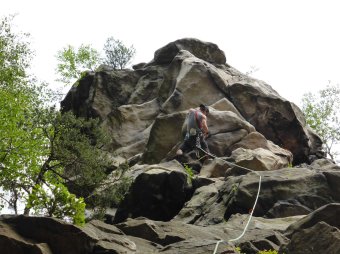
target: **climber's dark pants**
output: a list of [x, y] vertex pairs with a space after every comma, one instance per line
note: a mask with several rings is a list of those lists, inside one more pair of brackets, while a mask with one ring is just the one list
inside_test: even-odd
[[209, 152], [208, 146], [204, 138], [203, 134], [197, 134], [197, 135], [186, 137], [183, 143], [180, 147], [181, 150], [185, 153], [189, 152], [196, 149], [196, 146], [199, 146], [204, 150], [208, 152]]

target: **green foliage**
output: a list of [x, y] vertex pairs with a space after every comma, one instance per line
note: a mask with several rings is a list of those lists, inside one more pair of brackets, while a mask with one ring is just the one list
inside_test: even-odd
[[77, 198], [76, 195], [70, 193], [64, 185], [60, 183], [43, 188], [41, 185], [35, 185], [31, 194], [28, 199], [27, 206], [29, 208], [33, 208], [36, 214], [43, 214], [47, 215], [51, 217], [64, 218], [71, 218], [73, 223], [79, 225], [83, 225], [85, 222], [85, 203], [83, 198]]
[[[51, 159], [51, 163], [55, 163], [66, 170], [63, 176], [68, 182], [77, 187], [77, 193], [82, 196], [86, 196], [99, 186], [106, 176], [106, 171], [111, 163], [109, 157], [101, 150], [109, 140], [106, 136], [103, 129], [99, 125], [98, 119], [87, 119], [79, 117], [76, 117], [70, 112], [62, 114], [59, 113], [54, 121], [56, 125], [49, 139], [53, 144], [53, 150], [50, 157]], [[50, 166], [56, 167], [54, 164]]]
[[27, 76], [26, 69], [30, 66], [30, 62], [33, 56], [33, 52], [30, 49], [30, 44], [28, 40], [29, 36], [28, 34], [14, 33], [12, 27], [12, 23], [15, 16], [10, 16], [8, 17], [3, 17], [0, 21], [0, 85], [1, 89], [5, 89], [14, 88], [21, 90], [22, 87], [19, 86], [26, 82], [27, 82]]
[[235, 195], [238, 189], [238, 185], [235, 183], [232, 184], [231, 192], [234, 196]]
[[193, 176], [194, 178], [194, 173], [192, 169], [188, 164], [184, 164], [184, 168], [189, 177], [187, 178], [188, 184], [191, 184], [192, 182]]
[[84, 220], [84, 214], [85, 204], [83, 198], [76, 198], [75, 194], [70, 194], [65, 185], [71, 183], [82, 191], [80, 195], [87, 195], [102, 182], [106, 175], [105, 172], [110, 162], [107, 157], [103, 155], [99, 148], [103, 146], [100, 141], [103, 137], [96, 120], [88, 120], [77, 118], [70, 113], [61, 114], [53, 109], [41, 109], [36, 111], [35, 128], [21, 128], [15, 133], [20, 134], [21, 141], [18, 148], [3, 156], [2, 163], [3, 167], [0, 182], [3, 189], [11, 194], [10, 205], [16, 209], [18, 201], [24, 201], [26, 205], [24, 213], [28, 215], [31, 208], [37, 213], [61, 218], [70, 217], [74, 223], [82, 224]]
[[264, 251], [260, 251], [256, 254], [277, 254], [279, 253], [275, 250], [262, 250]]
[[[100, 56], [99, 52], [90, 45], [85, 45], [83, 44], [77, 49], [70, 45], [66, 46], [62, 50], [58, 51], [56, 57], [58, 62], [56, 72], [59, 77], [57, 80], [66, 84], [69, 84], [80, 78], [85, 75], [85, 72], [89, 70], [93, 70], [99, 65], [100, 61]], [[115, 40], [113, 37], [109, 37], [104, 45], [104, 50], [106, 57], [102, 61], [106, 64], [111, 66], [115, 69], [122, 69], [126, 67], [134, 56], [136, 51], [133, 46], [127, 47], [119, 40]]]
[[[257, 252], [257, 254], [277, 254], [279, 253], [275, 250], [265, 250]], [[244, 254], [245, 253], [241, 252], [241, 248], [240, 247], [236, 247], [235, 250], [236, 252], [240, 254]]]
[[130, 166], [126, 163], [122, 163], [111, 175], [111, 180], [105, 182], [105, 185], [109, 187], [107, 188], [105, 187], [101, 192], [102, 205], [106, 207], [118, 207], [121, 202], [128, 191], [132, 183], [133, 182], [131, 177], [126, 177], [126, 172], [130, 170]]
[[56, 81], [60, 81], [66, 84], [70, 84], [73, 81], [81, 77], [83, 72], [87, 70], [94, 70], [99, 63], [99, 55], [98, 51], [93, 48], [89, 45], [82, 44], [77, 50], [73, 46], [69, 45], [58, 52], [56, 57], [59, 62], [57, 66], [56, 73], [61, 77]]
[[237, 247], [236, 246], [235, 251], [240, 254], [245, 254], [241, 252], [241, 248], [239, 247]]
[[[83, 198], [78, 198], [69, 192], [66, 187], [71, 183], [78, 188], [82, 190], [84, 195], [100, 185], [106, 175], [106, 171], [110, 161], [102, 150], [107, 139], [103, 133], [96, 120], [77, 118], [70, 113], [62, 114], [52, 107], [48, 107], [51, 103], [51, 97], [44, 84], [38, 84], [27, 72], [33, 53], [29, 50], [29, 44], [26, 40], [28, 35], [16, 34], [12, 32], [12, 17], [0, 19], [0, 147], [0, 187], [2, 191], [0, 197], [1, 202], [0, 209], [6, 203], [14, 209], [15, 213], [21, 213], [17, 204], [22, 202], [26, 205], [24, 213], [29, 214], [31, 209], [37, 213], [64, 218], [72, 219], [74, 223], [82, 224], [84, 220], [84, 214], [85, 204]], [[81, 50], [77, 53], [83, 58], [88, 57]]]
[[100, 149], [105, 141], [105, 136], [98, 124], [98, 120], [90, 119], [78, 118], [69, 112], [63, 114], [49, 110], [45, 124], [44, 132], [49, 142], [49, 155], [41, 166], [39, 173], [35, 181], [36, 185], [32, 186], [28, 199], [27, 205], [27, 209], [33, 208], [36, 213], [42, 213], [60, 218], [71, 217], [74, 223], [79, 224], [84, 223], [84, 214], [85, 204], [83, 198], [77, 198], [74, 194], [70, 194], [65, 185], [66, 184], [75, 186], [81, 196], [89, 195], [91, 191], [99, 186], [106, 176], [106, 171], [111, 161], [106, 157]]
[[122, 43], [122, 41], [114, 39], [115, 38], [111, 37], [109, 38], [108, 38], [104, 46], [104, 50], [106, 57], [104, 61], [104, 63], [111, 66], [115, 69], [119, 69], [118, 68], [122, 69], [126, 67], [134, 56], [136, 51], [133, 46], [127, 47]]
[[108, 178], [110, 179], [102, 182], [102, 183], [91, 195], [86, 198], [88, 204], [93, 208], [95, 213], [94, 218], [98, 219], [102, 219], [104, 215], [107, 208], [112, 207], [118, 207], [122, 200], [129, 190], [132, 183], [132, 177], [126, 177], [126, 172], [130, 169], [127, 163], [122, 164], [115, 170], [112, 173]]
[[303, 96], [302, 103], [302, 110], [306, 118], [307, 123], [320, 137], [323, 143], [325, 152], [330, 158], [334, 160], [337, 154], [333, 150], [333, 146], [340, 141], [340, 122], [338, 110], [340, 105], [340, 90], [339, 85], [329, 85], [324, 89], [320, 90], [317, 94], [308, 93]]
[[13, 16], [2, 18], [0, 22], [0, 123], [0, 185], [2, 189], [10, 191], [13, 194], [7, 200], [2, 194], [1, 199], [11, 205], [17, 213], [17, 200], [21, 197], [26, 194], [27, 180], [25, 174], [28, 170], [30, 173], [35, 172], [48, 152], [45, 148], [47, 140], [43, 138], [44, 134], [39, 126], [39, 116], [37, 108], [41, 103], [40, 93], [42, 86], [32, 84], [32, 80], [28, 74], [27, 69], [30, 65], [33, 54], [29, 47], [28, 34], [17, 34], [12, 31]]

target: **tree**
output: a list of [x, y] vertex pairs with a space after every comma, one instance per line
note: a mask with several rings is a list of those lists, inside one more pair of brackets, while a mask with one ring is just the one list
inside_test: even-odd
[[27, 183], [28, 197], [24, 214], [28, 214], [31, 207], [37, 214], [44, 214], [61, 218], [71, 217], [75, 223], [80, 223], [84, 222], [84, 214], [85, 204], [83, 198], [78, 198], [69, 192], [65, 185], [72, 183], [75, 186], [82, 190], [82, 196], [88, 195], [106, 178], [106, 172], [109, 167], [111, 162], [107, 156], [101, 150], [105, 141], [104, 133], [98, 124], [98, 120], [92, 119], [77, 118], [71, 112], [61, 113], [51, 109], [45, 114], [40, 116], [41, 122], [41, 127], [45, 136], [48, 141], [45, 145], [48, 151], [48, 153], [35, 172], [31, 172], [26, 179]]
[[29, 215], [31, 208], [37, 213], [60, 218], [71, 218], [74, 223], [83, 223], [85, 204], [83, 198], [78, 198], [69, 192], [65, 185], [71, 182], [84, 192], [82, 194], [87, 195], [98, 186], [105, 178], [107, 170], [111, 162], [100, 149], [103, 147], [104, 134], [98, 124], [98, 120], [91, 119], [77, 118], [70, 112], [62, 114], [51, 107], [50, 109], [36, 109], [35, 113], [19, 126], [24, 131], [14, 130], [21, 140], [17, 147], [13, 141], [12, 151], [2, 155], [2, 164], [0, 182], [3, 189], [9, 192], [11, 197], [8, 201], [18, 214], [18, 201], [25, 204], [24, 214]]
[[106, 58], [104, 59], [104, 63], [111, 66], [115, 69], [119, 69], [118, 68], [122, 69], [126, 67], [130, 62], [134, 56], [136, 51], [132, 44], [129, 48], [125, 46], [122, 42], [122, 41], [114, 39], [113, 37], [109, 37], [104, 45], [104, 51], [106, 55]]
[[337, 154], [334, 150], [334, 145], [340, 142], [340, 125], [339, 114], [338, 110], [340, 105], [340, 89], [339, 85], [333, 85], [329, 84], [326, 88], [321, 90], [316, 94], [308, 93], [303, 96], [302, 103], [303, 104], [302, 109], [305, 115], [307, 123], [320, 137], [323, 142], [325, 153], [334, 161]]
[[[0, 122], [0, 181], [2, 188], [12, 191], [12, 197], [7, 200], [17, 211], [17, 205], [16, 198], [22, 195], [21, 190], [17, 189], [12, 181], [6, 181], [6, 178], [18, 179], [20, 181], [19, 177], [16, 173], [20, 165], [26, 166], [29, 161], [32, 165], [36, 164], [40, 154], [34, 147], [41, 141], [35, 138], [39, 134], [31, 131], [34, 126], [35, 119], [31, 118], [34, 114], [34, 107], [38, 104], [36, 87], [30, 84], [30, 78], [27, 72], [33, 55], [28, 40], [29, 34], [14, 33], [12, 27], [14, 16], [1, 18], [0, 25]], [[0, 197], [3, 202], [4, 198], [3, 192]], [[8, 167], [13, 170], [7, 172]], [[31, 157], [35, 159], [30, 160]]]
[[56, 73], [61, 77], [56, 81], [60, 81], [66, 84], [70, 84], [73, 81], [81, 77], [82, 73], [87, 70], [93, 70], [98, 66], [100, 56], [97, 50], [88, 45], [83, 44], [76, 50], [73, 46], [69, 45], [58, 52], [56, 57], [59, 62], [57, 66]]
[[84, 222], [84, 214], [85, 204], [83, 198], [70, 193], [66, 185], [71, 182], [87, 193], [98, 186], [105, 177], [108, 166], [111, 162], [102, 150], [106, 140], [103, 132], [99, 125], [97, 120], [77, 118], [69, 112], [63, 114], [50, 105], [50, 92], [44, 84], [37, 83], [33, 77], [29, 75], [27, 71], [33, 56], [28, 39], [28, 35], [14, 33], [11, 24], [13, 17], [7, 17], [0, 20], [0, 159], [0, 209], [6, 203], [12, 207], [16, 214], [21, 213], [19, 205], [22, 201], [25, 206], [24, 213], [29, 215], [32, 210], [37, 213], [62, 218], [69, 218], [75, 223], [80, 224]]
[[133, 181], [131, 177], [126, 176], [126, 172], [130, 169], [128, 163], [122, 163], [116, 170], [111, 173], [109, 177], [98, 186], [95, 191], [91, 192], [91, 194], [86, 197], [86, 200], [90, 205], [93, 210], [93, 214], [92, 219], [103, 219], [108, 208], [114, 207], [118, 207], [121, 202], [124, 198], [128, 191]]

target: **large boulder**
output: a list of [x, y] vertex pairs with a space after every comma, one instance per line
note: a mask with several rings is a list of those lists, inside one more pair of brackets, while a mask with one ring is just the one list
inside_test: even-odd
[[273, 170], [282, 168], [287, 167], [292, 165], [293, 157], [291, 152], [276, 145], [272, 142], [266, 139], [263, 135], [258, 132], [251, 132], [239, 142], [235, 144], [229, 149], [233, 151], [231, 157], [235, 160], [236, 164], [255, 170]]
[[340, 221], [338, 220], [338, 216], [340, 213], [340, 203], [331, 203], [326, 205], [325, 205], [317, 209], [300, 220], [293, 224], [287, 229], [285, 233], [288, 235], [291, 235], [295, 232], [301, 229], [304, 229], [309, 228], [322, 221], [325, 222], [331, 226], [336, 227], [340, 229]]
[[330, 253], [335, 254], [340, 252], [340, 225], [339, 221], [340, 205], [339, 203], [333, 203], [324, 206], [318, 209], [292, 224], [288, 227], [285, 233], [290, 239], [289, 243], [282, 246], [280, 250], [288, 254], [295, 253], [301, 254], [304, 253]]
[[283, 168], [288, 166], [290, 162], [288, 158], [292, 156], [286, 157], [281, 157], [268, 150], [261, 148], [257, 148], [253, 150], [241, 148], [238, 148], [232, 152], [231, 157], [235, 162], [238, 165], [254, 170], [258, 171], [273, 170]]
[[213, 159], [209, 159], [205, 161], [200, 171], [200, 176], [203, 176], [209, 178], [215, 178], [222, 177], [226, 176], [226, 172], [230, 169], [230, 165], [225, 161], [217, 158]]
[[331, 160], [326, 158], [322, 158], [324, 159], [318, 159], [314, 161], [309, 165], [304, 165], [306, 166], [317, 171], [326, 172], [324, 171], [332, 172], [330, 171], [336, 172], [340, 172], [340, 167], [339, 165], [334, 163], [335, 162]]
[[45, 254], [53, 254], [50, 248], [47, 243], [42, 243], [39, 241], [31, 241], [33, 240], [22, 236], [15, 231], [12, 227], [7, 224], [0, 222], [0, 238], [1, 254], [24, 254], [28, 253]]
[[157, 50], [154, 55], [154, 59], [152, 63], [157, 64], [169, 64], [178, 53], [182, 50], [186, 50], [190, 52], [198, 58], [210, 63], [222, 64], [226, 64], [226, 59], [225, 55], [223, 51], [219, 49], [217, 45], [209, 42], [204, 42], [197, 39], [191, 38], [183, 38], [185, 39], [180, 39], [170, 43], [163, 47]]
[[[282, 169], [269, 171], [258, 171], [257, 174], [251, 172], [238, 176], [229, 176], [224, 182], [223, 178], [210, 185], [201, 187], [196, 189], [191, 199], [186, 203], [176, 218], [180, 219], [193, 224], [205, 226], [219, 224], [228, 219], [235, 213], [248, 214], [254, 203], [257, 193], [259, 185], [259, 173], [261, 176], [261, 190], [256, 207], [254, 211], [254, 216], [264, 216], [273, 218], [280, 217], [300, 215], [307, 214], [311, 211], [336, 200], [332, 198], [331, 192], [332, 192], [324, 175], [309, 169], [299, 168], [286, 168]], [[301, 209], [291, 209], [286, 203], [301, 207]], [[274, 212], [279, 210], [281, 212]]]
[[61, 253], [66, 254], [88, 254], [111, 253], [136, 253], [136, 244], [130, 240], [118, 229], [112, 225], [108, 225], [98, 221], [91, 222], [83, 227], [75, 226], [60, 220], [46, 217], [8, 216], [10, 217], [0, 217], [0, 238], [1, 254], [8, 254], [32, 253], [43, 254]]
[[322, 151], [321, 142], [317, 135], [308, 128], [301, 111], [293, 104], [279, 96], [271, 87], [262, 82], [254, 80], [246, 80], [237, 82], [228, 86], [229, 98], [244, 117], [248, 121], [255, 126], [256, 130], [264, 135], [268, 139], [272, 141], [276, 144], [292, 152], [294, 157], [294, 163], [297, 164], [304, 162], [309, 161], [311, 155], [320, 157], [324, 155]]
[[[213, 252], [217, 242], [221, 238], [226, 238], [229, 236], [223, 232], [222, 228], [210, 229], [193, 225], [189, 225], [179, 221], [164, 222], [158, 221], [152, 221], [142, 217], [134, 219], [128, 219], [125, 221], [116, 225], [119, 228], [127, 235], [130, 237], [132, 236], [144, 239], [162, 246], [158, 253], [164, 253], [171, 254], [180, 253], [184, 254], [197, 253], [211, 253]], [[228, 245], [222, 244], [216, 253], [226, 253], [237, 254], [233, 245], [231, 244]]]
[[251, 132], [239, 142], [232, 146], [230, 150], [236, 150], [237, 148], [241, 148], [254, 150], [258, 148], [262, 148], [270, 151], [277, 156], [281, 157], [286, 162], [286, 166], [288, 166], [288, 164], [292, 164], [293, 157], [292, 153], [288, 150], [284, 149], [270, 141], [265, 138], [261, 133], [257, 132]]
[[114, 223], [118, 223], [123, 221], [128, 218], [134, 218], [142, 216], [155, 220], [169, 221], [181, 210], [185, 202], [191, 197], [192, 187], [184, 168], [178, 163], [178, 167], [175, 169], [166, 168], [159, 165], [155, 165], [152, 167], [147, 167], [145, 172], [138, 175], [130, 188], [129, 192], [125, 197], [117, 211], [114, 219]]
[[111, 113], [115, 108], [128, 103], [128, 101], [140, 77], [139, 73], [129, 70], [114, 70], [106, 66], [102, 66], [95, 72], [87, 72], [82, 78], [76, 82], [61, 103], [62, 110], [67, 111], [73, 111], [77, 116], [90, 117], [99, 117], [102, 119], [106, 119], [107, 115]]
[[[311, 170], [302, 168], [284, 168], [279, 170], [269, 171], [262, 171], [257, 173], [262, 176], [261, 187], [261, 191], [256, 208], [254, 212], [255, 216], [270, 216], [269, 211], [276, 205], [283, 201], [287, 201], [291, 203], [299, 204], [311, 210], [314, 210], [334, 200], [331, 195], [331, 190], [326, 179], [323, 174], [315, 172]], [[246, 213], [254, 202], [258, 188], [259, 180], [259, 175], [252, 173], [248, 173], [247, 175], [236, 178], [230, 178], [228, 181], [230, 185], [237, 185], [237, 191], [232, 201], [228, 205], [225, 215], [227, 218], [236, 212]], [[289, 214], [292, 215], [301, 215], [300, 210], [295, 214]]]
[[330, 225], [322, 221], [309, 228], [298, 231], [292, 236], [292, 238], [288, 244], [281, 247], [280, 252], [288, 254], [303, 254], [307, 253], [314, 254], [325, 253], [332, 254], [336, 254], [340, 253], [340, 231], [338, 228], [330, 226]]

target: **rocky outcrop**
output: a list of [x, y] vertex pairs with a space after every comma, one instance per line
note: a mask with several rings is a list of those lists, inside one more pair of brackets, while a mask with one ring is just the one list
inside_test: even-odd
[[85, 254], [114, 253], [135, 253], [137, 248], [135, 243], [125, 237], [123, 233], [116, 227], [99, 221], [94, 221], [88, 224], [84, 227], [75, 226], [56, 219], [46, 217], [6, 216], [0, 218], [0, 245], [2, 254], [37, 253], [45, 254], [60, 253], [71, 254], [80, 253]]
[[153, 62], [151, 63], [158, 64], [167, 64], [171, 63], [174, 58], [181, 50], [185, 50], [190, 52], [198, 58], [210, 63], [221, 64], [226, 64], [226, 59], [225, 55], [223, 51], [219, 49], [217, 45], [212, 43], [207, 42], [203, 42], [199, 40], [193, 38], [189, 39], [183, 39], [177, 40], [168, 44], [155, 52]]
[[[45, 217], [7, 216], [0, 217], [0, 244], [2, 253], [40, 253], [44, 254], [57, 253], [90, 254], [109, 253], [166, 253], [170, 254], [181, 253], [213, 253], [218, 240], [222, 239], [226, 241], [237, 238], [241, 235], [249, 218], [249, 212], [253, 205], [258, 186], [258, 176], [250, 171], [230, 165], [226, 173], [227, 178], [221, 177], [207, 178], [202, 176], [190, 178], [177, 161], [154, 165], [137, 165], [133, 167], [138, 173], [129, 193], [117, 212], [115, 225], [111, 225], [95, 220], [88, 223], [83, 227], [74, 226], [59, 220]], [[286, 253], [319, 253], [326, 249], [328, 253], [337, 253], [339, 249], [339, 203], [333, 203], [335, 195], [324, 174], [323, 168], [314, 169], [298, 168], [288, 168], [279, 170], [258, 172], [262, 177], [262, 184], [258, 202], [246, 233], [237, 243], [242, 253], [256, 253], [260, 250], [271, 249]], [[230, 241], [227, 246], [222, 243], [216, 253], [238, 253]]]
[[[187, 224], [180, 221], [173, 221], [169, 222], [155, 221], [141, 217], [134, 219], [130, 219], [115, 225], [109, 225], [97, 220], [93, 220], [82, 227], [75, 226], [56, 219], [41, 217], [28, 217], [22, 216], [0, 217], [0, 245], [2, 254], [33, 253], [50, 254], [54, 253], [91, 254], [110, 253], [114, 254], [133, 253], [143, 254], [148, 253], [164, 253], [171, 254], [180, 253], [184, 254], [197, 253], [213, 253], [219, 239], [231, 239], [239, 235], [242, 230], [241, 222], [247, 218], [241, 215], [235, 215], [228, 223], [210, 228]], [[239, 246], [251, 246], [255, 249], [264, 249], [260, 246], [277, 246], [281, 243], [287, 243], [288, 239], [275, 230], [284, 230], [291, 224], [297, 221], [299, 217], [292, 217], [283, 219], [270, 219], [254, 218], [249, 227], [247, 237], [240, 242]], [[231, 242], [227, 244], [222, 243], [216, 253], [220, 254], [225, 253], [237, 254], [235, 246]]]
[[148, 167], [144, 172], [137, 176], [131, 187], [129, 192], [118, 209], [113, 223], [121, 222], [128, 218], [134, 218], [142, 216], [155, 220], [167, 221], [171, 219], [180, 211], [184, 204], [190, 197], [192, 191], [192, 187], [182, 166], [178, 162], [178, 168], [174, 170], [166, 168], [156, 165], [152, 167]]
[[262, 148], [257, 148], [253, 150], [241, 148], [238, 148], [232, 152], [231, 158], [237, 163], [235, 164], [257, 171], [272, 170], [278, 169], [289, 166], [289, 159], [292, 156], [282, 157], [276, 155], [270, 151]]
[[[340, 201], [332, 198], [332, 190], [329, 185], [325, 176], [308, 169], [301, 169], [288, 168], [279, 170], [259, 172], [262, 177], [261, 188], [261, 194], [258, 200], [254, 215], [275, 218], [306, 214], [318, 208], [331, 202]], [[252, 207], [258, 190], [259, 176], [251, 172], [240, 176], [230, 176], [225, 180], [219, 179], [213, 184], [196, 189], [191, 199], [186, 203], [181, 211], [176, 217], [186, 221], [186, 222], [204, 226], [218, 224], [226, 220], [235, 213], [247, 214]]]
[[284, 253], [291, 254], [302, 254], [307, 253], [316, 254], [321, 252], [332, 254], [336, 254], [340, 252], [340, 232], [339, 228], [333, 227], [322, 221], [307, 229], [302, 229], [294, 234], [292, 238], [287, 246], [283, 248]]
[[[288, 162], [291, 158], [290, 151], [293, 156], [293, 165], [314, 160], [323, 156], [320, 139], [307, 127], [301, 111], [293, 104], [284, 99], [265, 82], [250, 78], [226, 64], [225, 55], [215, 44], [200, 41], [196, 39], [182, 39], [172, 42], [156, 51], [154, 59], [149, 63], [134, 66], [135, 70], [114, 70], [106, 66], [102, 66], [95, 72], [89, 72], [74, 85], [61, 104], [64, 111], [71, 110], [80, 116], [93, 117], [99, 117], [102, 121], [103, 126], [107, 129], [113, 138], [109, 149], [123, 160], [128, 160], [143, 151], [143, 162], [151, 164], [159, 162], [166, 158], [174, 148], [181, 140], [180, 130], [188, 109], [195, 107], [202, 103], [211, 106], [212, 112], [208, 119], [208, 125], [211, 131], [211, 135], [207, 140], [212, 152], [219, 156], [229, 156], [236, 148], [235, 144], [239, 143], [239, 147], [255, 137], [248, 135], [255, 131], [263, 135], [264, 143], [270, 141], [288, 152], [279, 152], [279, 156], [285, 157]], [[277, 155], [276, 151], [272, 151], [273, 145], [266, 144], [255, 148], [263, 148]], [[247, 140], [241, 142], [247, 136]]]
[[[209, 117], [209, 126], [210, 136], [207, 140], [210, 150], [218, 156], [222, 156], [230, 154], [230, 150], [228, 148], [239, 141], [249, 133], [256, 130], [245, 121], [241, 119], [235, 114], [229, 111], [223, 111], [211, 110]], [[172, 148], [180, 143], [182, 139], [182, 133], [179, 131], [182, 127], [187, 111], [164, 115], [157, 118], [151, 130], [143, 161], [146, 163], [158, 163], [168, 155]]]
[[287, 254], [296, 253], [320, 253], [321, 250], [326, 253], [330, 253], [335, 254], [340, 252], [340, 225], [338, 217], [340, 213], [340, 203], [334, 203], [323, 206], [305, 217], [289, 226], [285, 232], [285, 233], [290, 239], [289, 243], [281, 246], [281, 250]]
[[[272, 141], [276, 144], [292, 152], [294, 156], [295, 163], [301, 163], [308, 160], [308, 155], [321, 153], [320, 148], [315, 148], [322, 143], [313, 132], [307, 127], [301, 112], [295, 105], [283, 99], [270, 87], [257, 81], [250, 82], [247, 79], [246, 81], [238, 82], [231, 85], [228, 90], [230, 94], [230, 99], [246, 120], [255, 126], [256, 130], [264, 135], [268, 139]], [[311, 141], [314, 141], [312, 146]]]
[[[152, 62], [134, 65], [132, 70], [114, 70], [106, 65], [93, 72], [89, 72], [74, 85], [61, 104], [63, 111], [71, 110], [78, 116], [97, 117], [112, 139], [107, 148], [116, 162], [126, 162], [131, 166], [126, 175], [132, 179], [131, 187], [116, 211], [106, 221], [112, 225], [92, 220], [83, 227], [77, 227], [55, 219], [35, 217], [0, 217], [0, 245], [6, 253], [183, 253], [213, 253], [218, 239], [226, 240], [228, 244], [221, 243], [217, 253], [238, 253], [231, 240], [241, 236], [251, 212], [253, 216], [246, 233], [236, 242], [242, 253], [257, 254], [259, 250], [271, 249], [286, 253], [337, 253], [339, 249], [339, 225], [337, 217], [340, 198], [340, 167], [324, 158], [320, 138], [307, 126], [303, 115], [297, 106], [283, 98], [265, 82], [248, 77], [227, 64], [225, 54], [214, 44], [192, 39], [182, 39], [170, 43], [157, 51]], [[183, 139], [183, 126], [188, 110], [202, 103], [210, 107], [208, 118], [209, 135], [206, 140], [213, 155], [197, 157], [195, 150], [182, 156], [174, 156]], [[113, 171], [108, 177], [108, 184], [116, 176]], [[254, 211], [253, 207], [260, 186], [260, 192]]]

